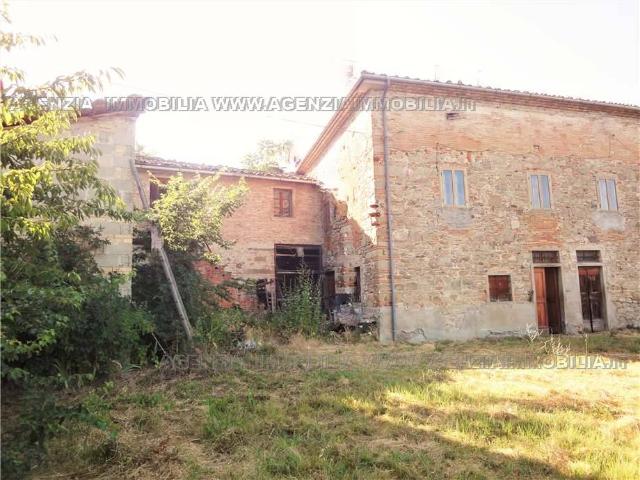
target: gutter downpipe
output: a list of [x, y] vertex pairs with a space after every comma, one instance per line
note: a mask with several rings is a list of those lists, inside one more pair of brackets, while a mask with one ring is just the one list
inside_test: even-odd
[[387, 121], [387, 110], [386, 101], [388, 89], [390, 85], [390, 79], [385, 75], [386, 81], [382, 97], [382, 114], [383, 146], [384, 182], [386, 211], [388, 246], [389, 280], [390, 289], [391, 317], [391, 333], [392, 341], [396, 342], [396, 310], [395, 287], [395, 267], [393, 257], [392, 221], [391, 202], [391, 197], [389, 175], [389, 151]]

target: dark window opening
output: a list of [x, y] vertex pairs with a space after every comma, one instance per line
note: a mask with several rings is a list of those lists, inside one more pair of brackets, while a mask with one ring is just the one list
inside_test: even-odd
[[166, 184], [166, 180], [160, 180], [160, 183], [150, 182], [150, 193], [149, 197], [151, 206], [165, 194], [167, 189]]
[[268, 281], [265, 279], [258, 279], [256, 282], [256, 295], [258, 303], [264, 307], [265, 309], [269, 309], [269, 301], [267, 289], [267, 285]]
[[596, 250], [579, 250], [575, 253], [577, 253], [577, 262], [600, 262], [600, 251]]
[[559, 256], [559, 251], [532, 251], [532, 257], [533, 263], [560, 263]]
[[355, 276], [353, 296], [353, 302], [356, 303], [360, 303], [361, 301], [361, 272], [360, 267], [355, 267]]
[[274, 216], [281, 217], [292, 217], [292, 190], [282, 189], [274, 189]]
[[510, 280], [510, 275], [489, 275], [489, 284], [490, 302], [499, 302], [512, 301], [511, 285]]

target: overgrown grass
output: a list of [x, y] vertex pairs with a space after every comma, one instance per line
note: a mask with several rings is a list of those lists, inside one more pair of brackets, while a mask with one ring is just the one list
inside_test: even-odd
[[[115, 382], [114, 388], [101, 396], [101, 404], [110, 406], [109, 418], [118, 431], [116, 438], [81, 426], [49, 443], [49, 462], [34, 473], [33, 478], [75, 475], [82, 478], [216, 478], [239, 479], [300, 478], [342, 479], [429, 478], [489, 479], [538, 478], [640, 479], [640, 356], [634, 353], [640, 341], [640, 333], [590, 335], [589, 343], [607, 356], [623, 356], [631, 360], [626, 369], [608, 370], [531, 369], [435, 370], [418, 362], [400, 367], [370, 360], [408, 354], [418, 357], [434, 347], [327, 343], [297, 339], [274, 354], [280, 361], [294, 360], [266, 368], [242, 366], [214, 371], [177, 374], [153, 370], [131, 373]], [[521, 353], [523, 349], [540, 347], [519, 339], [437, 344], [435, 353]], [[301, 360], [310, 351], [341, 358], [328, 366], [311, 368]], [[584, 352], [584, 338], [561, 336], [560, 341], [573, 346], [576, 353]]]

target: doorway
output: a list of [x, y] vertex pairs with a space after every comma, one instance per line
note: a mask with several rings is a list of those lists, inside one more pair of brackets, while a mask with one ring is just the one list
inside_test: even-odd
[[603, 305], [602, 270], [600, 266], [578, 266], [583, 322], [584, 330], [592, 332], [602, 331], [606, 329], [606, 323]]
[[333, 311], [335, 307], [336, 288], [335, 287], [335, 273], [333, 270], [325, 271], [324, 277], [323, 300], [323, 307], [324, 311], [329, 312]]
[[300, 279], [300, 275], [305, 272], [309, 275], [316, 285], [321, 277], [322, 255], [322, 251], [320, 246], [312, 245], [286, 245], [276, 244], [274, 249], [275, 257], [275, 282], [276, 306], [280, 307], [285, 294], [293, 289], [298, 283]]
[[538, 321], [538, 328], [553, 334], [563, 333], [563, 328], [561, 302], [559, 267], [534, 267], [535, 293], [537, 319]]

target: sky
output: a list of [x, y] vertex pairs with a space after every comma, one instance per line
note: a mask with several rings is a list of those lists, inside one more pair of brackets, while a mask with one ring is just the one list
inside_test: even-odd
[[[392, 2], [373, 0], [366, 2], [300, 2], [130, 1], [14, 1], [9, 2], [10, 29], [47, 37], [44, 47], [17, 50], [0, 61], [24, 69], [28, 83], [39, 83], [80, 69], [92, 72], [111, 67], [121, 68], [126, 76], [106, 86], [102, 96], [132, 95], [184, 97], [241, 96], [345, 96], [356, 77], [348, 73], [365, 71], [513, 89], [640, 105], [639, 0], [511, 1], [468, 0]], [[170, 159], [238, 167], [244, 155], [255, 150], [258, 140], [293, 141], [296, 156], [305, 155], [331, 116], [331, 112], [225, 112], [212, 110], [204, 112], [146, 112], [137, 122], [137, 141], [147, 152]]]

